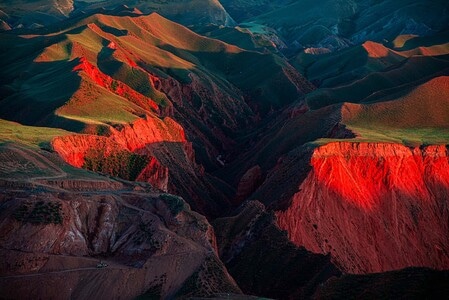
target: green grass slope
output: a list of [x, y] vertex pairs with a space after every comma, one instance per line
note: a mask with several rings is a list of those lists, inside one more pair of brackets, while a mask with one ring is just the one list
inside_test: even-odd
[[[347, 130], [353, 132], [356, 136], [345, 141], [366, 142], [385, 142], [402, 144], [414, 147], [422, 145], [441, 144], [449, 144], [449, 101], [446, 96], [449, 91], [449, 76], [439, 76], [420, 84], [382, 98], [376, 102], [363, 104], [345, 103], [340, 105], [341, 116], [339, 122], [345, 125]], [[320, 138], [314, 144], [324, 144], [338, 140], [334, 138]]]
[[[56, 27], [52, 27], [27, 35], [4, 34], [0, 47], [6, 51], [0, 57], [5, 66], [1, 72], [6, 81], [1, 87], [7, 95], [0, 104], [0, 116], [22, 122], [60, 127], [54, 115], [76, 122], [79, 126], [75, 129], [64, 125], [68, 129], [79, 131], [80, 124], [122, 123], [134, 120], [137, 116], [148, 113], [147, 108], [133, 102], [128, 92], [116, 93], [116, 83], [112, 84], [111, 79], [125, 86], [139, 97], [146, 97], [164, 107], [171, 103], [159, 85], [156, 89], [153, 77], [173, 78], [183, 84], [192, 83], [192, 76], [196, 76], [211, 93], [218, 93], [242, 102], [242, 96], [253, 102], [252, 107], [266, 112], [272, 107], [279, 107], [296, 99], [300, 94], [310, 90], [311, 86], [283, 59], [275, 55], [245, 50], [219, 40], [202, 36], [155, 13], [147, 16], [110, 16], [99, 14], [68, 21]], [[79, 72], [74, 71], [81, 57], [90, 65]], [[17, 43], [27, 47], [16, 52]], [[229, 118], [230, 114], [222, 114], [221, 118]], [[65, 86], [61, 93], [60, 86]]]
[[310, 107], [314, 109], [328, 105], [344, 102], [351, 102], [356, 103], [377, 101], [386, 95], [391, 94], [420, 83], [424, 80], [432, 78], [445, 73], [449, 67], [449, 56], [444, 56], [430, 57], [422, 56], [414, 56], [403, 61], [384, 70], [377, 72], [372, 72], [363, 78], [335, 88], [322, 88], [313, 93], [307, 95], [307, 102]]
[[17, 143], [26, 145], [34, 148], [47, 146], [48, 144], [54, 137], [67, 135], [71, 133], [60, 129], [43, 127], [27, 126], [22, 125], [18, 123], [4, 120], [0, 118], [0, 144], [7, 143]]

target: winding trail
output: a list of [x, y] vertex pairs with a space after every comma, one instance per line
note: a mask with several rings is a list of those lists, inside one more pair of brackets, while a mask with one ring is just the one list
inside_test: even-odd
[[[13, 152], [14, 160], [17, 161], [17, 157], [23, 157], [27, 162], [27, 164], [31, 164], [35, 166], [41, 170], [47, 170], [55, 175], [46, 174], [45, 176], [33, 176], [31, 173], [30, 176], [29, 181], [33, 181], [45, 179], [54, 179], [65, 178], [68, 174], [53, 162], [44, 156], [36, 152], [19, 145], [16, 144], [12, 145], [8, 145], [2, 146], [6, 149]], [[8, 167], [2, 166], [0, 169], [0, 173], [8, 173], [11, 171]]]
[[103, 268], [89, 267], [72, 269], [68, 269], [56, 271], [43, 272], [37, 273], [18, 275], [13, 275], [0, 277], [0, 280], [5, 279], [21, 278], [32, 277], [48, 275], [53, 274], [60, 274], [72, 272], [83, 271], [103, 270], [108, 269], [124, 269], [126, 268], [111, 267], [107, 266], [109, 267]]

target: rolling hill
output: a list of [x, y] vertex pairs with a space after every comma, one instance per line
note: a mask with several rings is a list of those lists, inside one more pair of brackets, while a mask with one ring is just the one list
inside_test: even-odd
[[88, 1], [70, 0], [60, 1], [51, 0], [27, 1], [16, 1], [2, 0], [0, 3], [0, 10], [5, 14], [0, 19], [7, 23], [13, 28], [37, 28], [57, 23], [72, 16], [104, 12], [118, 11], [132, 7], [131, 11], [138, 14], [156, 12], [170, 19], [185, 25], [205, 25], [209, 24], [226, 25], [233, 25], [234, 21], [228, 14], [222, 6], [220, 2], [216, 0], [198, 1], [182, 1], [184, 0], [166, 2], [162, 1], [104, 1], [100, 0]]

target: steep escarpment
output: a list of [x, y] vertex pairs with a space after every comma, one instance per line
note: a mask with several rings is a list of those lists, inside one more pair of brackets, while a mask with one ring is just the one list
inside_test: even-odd
[[[56, 138], [52, 141], [52, 145], [56, 152], [66, 161], [70, 164], [76, 167], [83, 167], [91, 169], [98, 165], [100, 169], [95, 171], [102, 171], [111, 175], [116, 175], [112, 170], [120, 170], [122, 166], [112, 166], [108, 168], [105, 161], [110, 157], [112, 159], [120, 153], [135, 153], [144, 156], [151, 155], [151, 150], [146, 148], [152, 144], [175, 143], [187, 144], [182, 127], [168, 117], [163, 120], [151, 116], [144, 119], [140, 119], [132, 124], [124, 126], [118, 130], [111, 127], [110, 136], [84, 135], [74, 135]], [[147, 159], [148, 165], [143, 164], [134, 178], [124, 178], [133, 180], [138, 177], [142, 180], [150, 179], [152, 177], [145, 178], [145, 174], [152, 174], [148, 168], [152, 165], [155, 169], [160, 166], [156, 158], [152, 156]], [[162, 173], [165, 178], [157, 178], [152, 182], [155, 186], [164, 190], [164, 187], [156, 183], [161, 179], [164, 181], [168, 181], [168, 173], [163, 171]], [[116, 157], [116, 163], [122, 163], [125, 157]], [[137, 160], [137, 156], [129, 158]], [[184, 153], [187, 157], [190, 154]], [[192, 159], [191, 163], [195, 163]]]
[[329, 253], [333, 261], [344, 271], [354, 273], [380, 272], [412, 266], [422, 266], [445, 270], [449, 266], [448, 239], [448, 223], [449, 211], [446, 203], [449, 193], [449, 168], [448, 151], [446, 146], [427, 146], [412, 148], [397, 144], [376, 143], [335, 142], [315, 148], [310, 159], [310, 170], [291, 198], [287, 208], [276, 213], [279, 226], [287, 231], [291, 242], [317, 253]]

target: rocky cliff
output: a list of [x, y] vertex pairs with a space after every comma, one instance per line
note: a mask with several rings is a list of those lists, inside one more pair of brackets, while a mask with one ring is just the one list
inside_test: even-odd
[[290, 200], [288, 207], [276, 213], [279, 226], [287, 231], [290, 239], [296, 244], [317, 253], [330, 253], [333, 261], [344, 271], [354, 273], [380, 272], [414, 266], [424, 266], [439, 269], [449, 268], [449, 256], [448, 229], [449, 211], [447, 204], [449, 193], [449, 168], [448, 151], [446, 146], [427, 146], [412, 148], [397, 144], [375, 143], [334, 142], [318, 147], [313, 151], [310, 161], [311, 169]]

